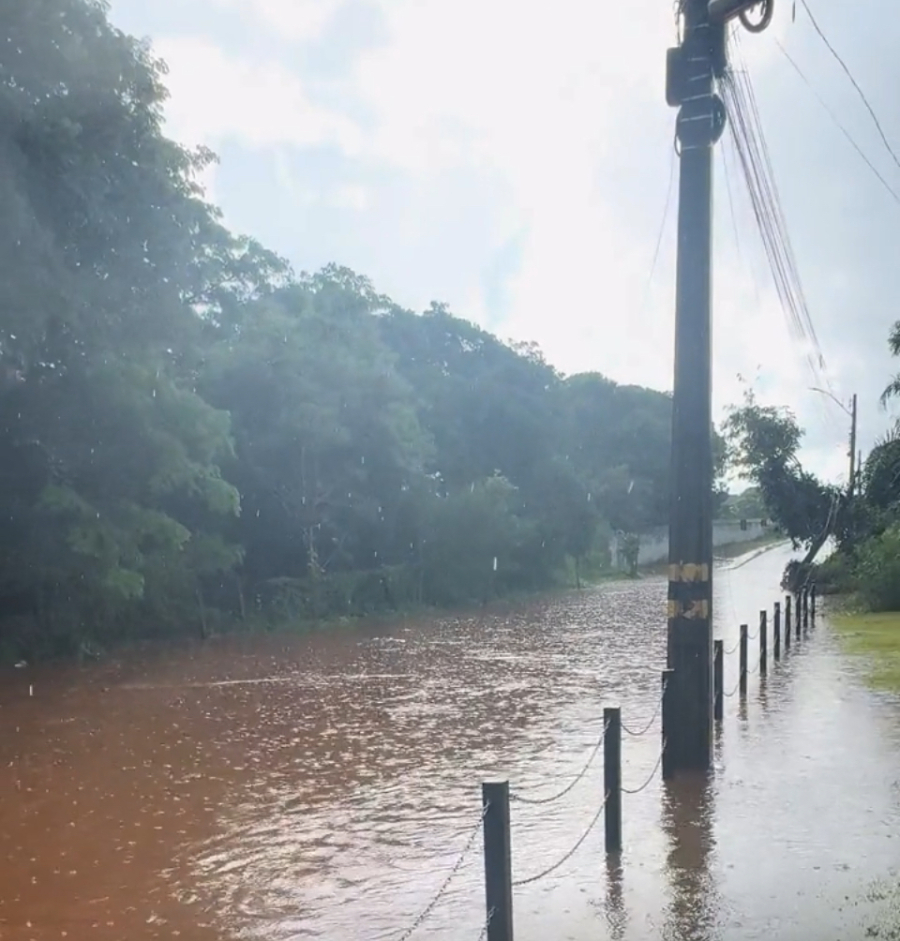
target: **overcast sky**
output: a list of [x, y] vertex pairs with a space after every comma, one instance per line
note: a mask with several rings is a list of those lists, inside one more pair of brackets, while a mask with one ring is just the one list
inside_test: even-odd
[[[550, 362], [567, 373], [595, 369], [618, 381], [671, 389], [676, 188], [672, 188], [674, 115], [664, 101], [664, 50], [676, 40], [672, 0], [561, 0], [528, 4], [502, 0], [113, 0], [111, 18], [124, 31], [148, 37], [169, 66], [168, 133], [187, 144], [208, 144], [222, 159], [207, 181], [231, 228], [254, 235], [305, 271], [336, 261], [365, 274], [398, 302], [419, 311], [436, 299], [506, 339], [537, 340]], [[895, 255], [900, 209], [783, 56], [779, 40], [889, 184], [900, 191], [900, 173], [848, 79], [817, 36], [801, 4], [794, 19], [790, 0], [776, 0], [775, 26], [760, 36], [743, 35], [741, 45], [755, 88], [790, 233], [833, 389], [840, 399], [860, 396], [860, 444], [865, 450], [890, 422], [877, 399], [894, 367], [885, 345], [889, 326], [900, 314], [896, 300], [900, 263]], [[764, 402], [793, 406], [808, 433], [804, 457], [810, 468], [835, 480], [846, 477], [848, 420], [836, 405], [807, 389], [815, 383], [776, 298], [735, 154], [725, 138], [717, 148], [714, 341], [715, 412], [740, 399], [742, 374]], [[900, 113], [895, 105], [900, 63], [890, 66], [900, 35], [894, 0], [808, 0], [816, 18], [866, 93], [890, 141], [900, 150]], [[659, 261], [649, 277], [660, 231]]]

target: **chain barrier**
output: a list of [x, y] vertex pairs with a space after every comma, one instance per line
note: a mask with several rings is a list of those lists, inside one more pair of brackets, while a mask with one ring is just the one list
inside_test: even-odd
[[479, 818], [459, 856], [435, 895], [429, 903], [420, 913], [411, 925], [398, 937], [397, 941], [407, 941], [418, 928], [428, 917], [446, 892], [451, 882], [458, 872], [469, 853], [482, 827], [484, 819], [489, 808], [490, 804], [486, 803]]
[[511, 886], [516, 887], [524, 886], [538, 881], [549, 875], [568, 861], [581, 846], [593, 830], [602, 815], [609, 795], [607, 792], [597, 812], [585, 831], [572, 848], [558, 861], [549, 867], [533, 876], [524, 879], [513, 881]]
[[634, 731], [627, 726], [624, 721], [621, 721], [621, 728], [627, 734], [633, 737], [641, 737], [649, 731], [654, 724], [660, 712], [662, 705], [665, 690], [668, 680], [667, 679], [663, 687], [663, 691], [658, 700], [652, 716], [645, 726], [639, 731]]
[[588, 771], [600, 750], [610, 723], [606, 722], [597, 743], [594, 745], [586, 763], [573, 780], [561, 791], [549, 797], [539, 798], [531, 798], [515, 793], [510, 794], [510, 801], [528, 805], [538, 806], [552, 803], [570, 793]]
[[[397, 941], [407, 941], [428, 917], [446, 893], [448, 888], [472, 849], [489, 808], [486, 804], [457, 859], [432, 899], [422, 910], [410, 926], [398, 937]], [[594, 762], [604, 742], [609, 726], [606, 722], [583, 767], [569, 784], [561, 791], [551, 796], [542, 798], [530, 798], [517, 793], [510, 794], [510, 801], [528, 805], [544, 805], [552, 803], [567, 795], [583, 778]], [[544, 879], [569, 861], [582, 845], [597, 825], [604, 811], [609, 796], [608, 792], [587, 827], [573, 846], [558, 861], [532, 876], [512, 881], [512, 887], [522, 887]], [[621, 728], [628, 736], [641, 737], [651, 730], [661, 711], [665, 690], [664, 686], [653, 713], [646, 725], [639, 730], [633, 730], [622, 721]], [[665, 738], [653, 768], [642, 785], [634, 789], [620, 787], [622, 794], [635, 795], [644, 791], [654, 779], [662, 764], [666, 746]], [[477, 941], [484, 941], [496, 911], [493, 907], [489, 912], [480, 930]], [[739, 692], [742, 677], [729, 692], [723, 690], [722, 695], [729, 699]], [[737, 652], [741, 644], [739, 639], [732, 648], [723, 649], [724, 656], [729, 656]], [[757, 662], [755, 666], [746, 670], [744, 676], [750, 676], [759, 672], [761, 664]], [[747, 635], [748, 641], [758, 639], [758, 632]], [[786, 625], [786, 631], [792, 630], [789, 621]]]
[[496, 908], [491, 908], [482, 927], [479, 935], [477, 941], [483, 941], [486, 937], [491, 922], [496, 912]]
[[660, 767], [665, 749], [666, 745], [666, 740], [664, 740], [657, 761], [644, 784], [633, 790], [622, 787], [621, 789], [622, 793], [630, 795], [638, 794], [647, 788], [654, 778]]

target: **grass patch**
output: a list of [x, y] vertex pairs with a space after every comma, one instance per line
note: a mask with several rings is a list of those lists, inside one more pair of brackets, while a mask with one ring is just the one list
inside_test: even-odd
[[862, 613], [844, 612], [832, 617], [832, 623], [840, 636], [844, 647], [850, 655], [864, 658], [867, 662], [869, 681], [876, 687], [900, 693], [900, 612], [872, 613]]

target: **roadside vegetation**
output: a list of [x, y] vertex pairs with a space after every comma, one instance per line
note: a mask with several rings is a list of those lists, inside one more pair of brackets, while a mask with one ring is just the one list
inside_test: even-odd
[[[733, 410], [724, 428], [729, 460], [749, 482], [758, 488], [769, 514], [806, 557], [790, 565], [785, 573], [785, 587], [794, 589], [813, 578], [821, 595], [835, 596], [835, 623], [845, 636], [849, 651], [867, 655], [872, 660], [874, 680], [880, 685], [900, 691], [900, 422], [894, 422], [858, 468], [854, 479], [845, 489], [825, 484], [801, 467], [796, 453], [803, 434], [790, 410], [759, 405], [750, 391], [741, 406]], [[900, 395], [900, 373], [889, 380], [881, 399], [884, 406]], [[900, 321], [890, 330], [889, 347], [894, 356], [900, 356]], [[833, 549], [822, 559], [826, 545]]]
[[338, 265], [302, 274], [254, 239], [228, 231], [198, 182], [215, 155], [183, 148], [162, 133], [166, 68], [147, 45], [114, 29], [102, 0], [11, 0], [3, 8], [5, 42], [0, 53], [0, 151], [6, 171], [0, 181], [0, 265], [0, 660], [100, 651], [109, 644], [134, 638], [202, 635], [243, 625], [269, 627], [430, 605], [460, 605], [602, 576], [611, 570], [610, 534], [637, 533], [667, 523], [671, 397], [658, 391], [619, 385], [598, 374], [561, 376], [532, 344], [506, 343], [434, 302], [425, 312], [410, 312], [378, 292], [367, 278]]

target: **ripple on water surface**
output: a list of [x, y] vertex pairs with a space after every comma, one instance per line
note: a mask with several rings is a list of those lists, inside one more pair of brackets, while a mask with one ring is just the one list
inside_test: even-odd
[[[514, 789], [538, 799], [564, 790], [596, 750], [604, 705], [621, 705], [627, 725], [648, 734], [623, 739], [624, 785], [634, 790], [644, 784], [659, 759], [658, 693], [665, 643], [665, 583], [646, 579], [556, 597], [500, 611], [302, 638], [235, 638], [181, 651], [154, 651], [99, 670], [51, 669], [16, 676], [0, 701], [6, 732], [0, 745], [0, 881], [0, 937], [17, 940], [71, 937], [216, 939], [235, 938], [371, 941], [399, 938], [437, 891], [467, 844], [471, 852], [417, 936], [452, 941], [478, 938], [484, 913], [479, 823], [480, 781], [508, 777]], [[542, 880], [515, 890], [517, 941], [673, 938], [863, 939], [866, 889], [898, 862], [898, 736], [895, 706], [877, 701], [858, 685], [824, 623], [763, 679], [751, 677], [748, 703], [729, 698], [711, 786], [683, 780], [662, 793], [657, 774], [640, 794], [624, 795], [625, 854], [616, 862], [602, 857], [602, 823], [567, 862]], [[526, 879], [565, 855], [595, 816], [602, 790], [602, 761], [596, 760], [566, 796], [550, 805], [513, 805], [513, 878]], [[755, 625], [758, 608], [775, 601], [786, 554], [777, 549], [744, 566], [715, 573], [717, 628], [730, 647], [742, 620]], [[736, 684], [736, 654], [726, 663], [726, 689]]]

